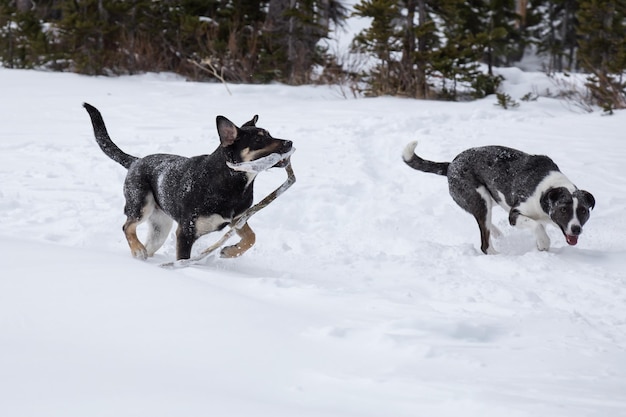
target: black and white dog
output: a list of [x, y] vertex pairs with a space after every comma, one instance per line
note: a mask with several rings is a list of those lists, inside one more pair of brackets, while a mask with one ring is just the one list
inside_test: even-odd
[[497, 203], [509, 213], [509, 223], [513, 226], [523, 226], [531, 228], [535, 233], [538, 250], [549, 250], [550, 240], [545, 230], [545, 224], [552, 223], [559, 227], [569, 245], [576, 245], [583, 226], [589, 218], [591, 209], [595, 207], [595, 199], [589, 192], [580, 190], [562, 174], [556, 164], [546, 156], [527, 154], [518, 150], [500, 146], [488, 146], [469, 149], [461, 153], [451, 162], [435, 162], [424, 160], [415, 154], [416, 142], [411, 142], [404, 148], [403, 159], [411, 168], [448, 177], [449, 193], [459, 206], [474, 216], [480, 229], [481, 237], [481, 250], [486, 254], [496, 253], [490, 242], [490, 235], [499, 236], [500, 232], [492, 223], [491, 218], [493, 202]]
[[[140, 158], [125, 153], [111, 141], [100, 113], [94, 106], [84, 103], [85, 108], [89, 114], [97, 143], [106, 155], [128, 169], [124, 185], [126, 223], [122, 226], [133, 256], [142, 260], [152, 255], [163, 245], [175, 220], [178, 225], [176, 236], [176, 260], [189, 258], [193, 244], [200, 236], [223, 228], [253, 205], [253, 182], [258, 171], [237, 169], [247, 163], [253, 163], [269, 156], [274, 156], [272, 166], [285, 166], [294, 149], [291, 141], [273, 138], [265, 129], [255, 127], [258, 115], [239, 128], [223, 116], [217, 116], [216, 123], [221, 143], [213, 153], [190, 158], [167, 154], [155, 154]], [[241, 239], [240, 243], [224, 248], [220, 254], [224, 257], [238, 257], [255, 244], [255, 234], [246, 222], [237, 232]], [[148, 233], [145, 247], [139, 240], [136, 231], [138, 224], [148, 221]]]

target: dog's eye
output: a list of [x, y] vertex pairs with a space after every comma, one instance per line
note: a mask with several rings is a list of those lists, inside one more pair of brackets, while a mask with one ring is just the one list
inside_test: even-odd
[[567, 208], [565, 207], [561, 207], [560, 210], [560, 212], [564, 214], [567, 213]]
[[583, 215], [587, 213], [587, 209], [583, 207], [584, 208], [581, 208], [579, 209], [581, 214], [583, 214]]

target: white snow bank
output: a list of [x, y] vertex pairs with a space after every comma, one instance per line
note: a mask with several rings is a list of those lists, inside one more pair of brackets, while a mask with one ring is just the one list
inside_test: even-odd
[[[388, 98], [345, 100], [329, 88], [231, 85], [232, 97], [220, 84], [191, 84], [169, 74], [110, 78], [0, 69], [0, 416], [301, 416], [626, 416], [626, 217], [626, 143], [623, 139], [626, 115], [574, 114], [556, 100], [542, 97], [507, 112], [496, 106], [494, 97], [470, 103], [447, 103]], [[240, 124], [259, 113], [259, 125], [278, 137], [292, 140], [298, 151], [291, 157], [298, 183], [249, 221], [257, 236], [257, 245], [238, 260], [211, 259], [205, 264], [182, 270], [161, 270], [157, 264], [174, 259], [174, 237], [147, 263], [132, 259], [121, 231], [124, 169], [103, 155], [93, 139], [89, 119], [81, 104], [86, 100], [100, 109], [114, 142], [134, 156], [160, 152], [193, 155], [210, 152], [218, 146], [215, 118], [219, 113]], [[495, 209], [495, 222], [505, 235], [494, 243], [502, 255], [482, 256], [476, 222], [452, 202], [444, 178], [413, 171], [401, 162], [402, 149], [411, 140], [419, 140], [418, 153], [425, 158], [444, 162], [470, 146], [500, 144], [551, 156], [574, 183], [594, 194], [598, 204], [576, 247], [568, 247], [559, 230], [548, 230], [554, 246], [546, 253], [536, 251], [531, 233], [509, 228], [504, 211]], [[273, 169], [256, 177], [256, 201], [284, 182], [284, 170]], [[518, 73], [510, 81], [519, 91], [530, 90], [541, 75]], [[204, 237], [195, 247], [198, 251], [220, 237], [216, 234]]]

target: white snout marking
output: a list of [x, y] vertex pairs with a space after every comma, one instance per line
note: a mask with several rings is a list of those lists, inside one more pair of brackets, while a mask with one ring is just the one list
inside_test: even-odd
[[572, 230], [573, 226], [578, 226], [582, 232], [582, 226], [577, 216], [577, 210], [579, 203], [578, 198], [574, 197], [573, 200], [573, 208], [572, 206], [573, 212], [572, 219], [568, 222], [566, 230], [566, 233], [570, 235], [575, 235]]

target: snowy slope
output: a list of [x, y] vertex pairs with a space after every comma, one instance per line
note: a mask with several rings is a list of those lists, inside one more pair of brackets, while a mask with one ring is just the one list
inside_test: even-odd
[[[0, 69], [0, 416], [8, 416], [410, 416], [626, 416], [626, 172], [625, 112], [611, 117], [580, 113], [556, 100], [542, 97], [508, 112], [496, 106], [494, 97], [470, 103], [431, 102], [392, 98], [345, 100], [335, 88], [268, 86], [230, 86], [232, 97], [222, 85], [190, 83], [168, 74], [110, 78]], [[259, 113], [259, 124], [277, 137], [293, 140], [297, 150], [292, 159], [298, 182], [249, 222], [257, 234], [257, 244], [239, 260], [210, 259], [204, 264], [181, 270], [162, 270], [157, 264], [174, 259], [174, 237], [147, 263], [132, 259], [121, 231], [124, 169], [103, 155], [93, 139], [89, 118], [81, 105], [85, 100], [99, 108], [115, 142], [130, 154], [176, 153], [190, 156], [213, 151], [218, 143], [214, 117], [221, 114], [240, 124]], [[476, 222], [450, 199], [444, 178], [413, 171], [400, 160], [403, 147], [410, 140], [419, 140], [418, 154], [433, 160], [449, 160], [468, 146], [500, 144], [551, 156], [574, 183], [592, 192], [598, 204], [576, 247], [568, 247], [559, 230], [549, 229], [553, 248], [547, 253], [536, 251], [531, 233], [509, 227], [503, 210], [495, 209], [495, 222], [505, 235], [494, 243], [501, 255], [482, 256]], [[508, 70], [505, 89], [515, 98], [552, 87], [542, 75]], [[285, 180], [284, 170], [261, 173], [256, 182], [257, 201]], [[220, 234], [203, 237], [194, 249], [208, 247]]]

